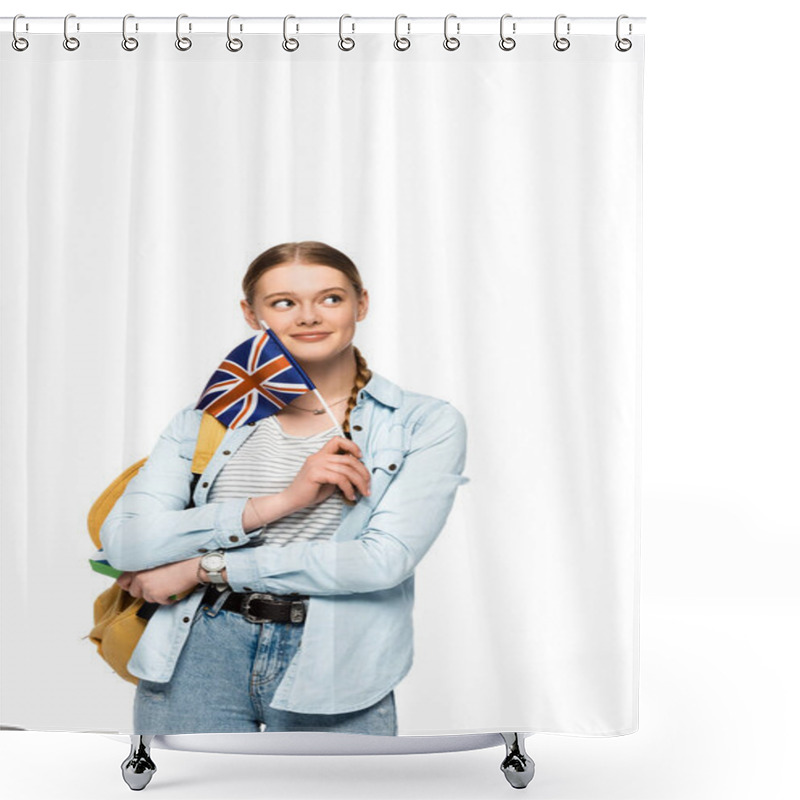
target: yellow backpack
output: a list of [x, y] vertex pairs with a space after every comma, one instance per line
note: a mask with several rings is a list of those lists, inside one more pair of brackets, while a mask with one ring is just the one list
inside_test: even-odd
[[[87, 638], [95, 644], [101, 657], [125, 680], [138, 684], [138, 679], [127, 671], [127, 664], [144, 630], [148, 620], [157, 609], [158, 604], [145, 602], [142, 598], [135, 598], [115, 582], [112, 586], [100, 594], [94, 602], [94, 626]], [[95, 501], [88, 514], [88, 527], [91, 538], [97, 549], [101, 549], [100, 529], [108, 514], [124, 491], [128, 483], [148, 459], [144, 458], [129, 467], [115, 479]], [[192, 496], [197, 481], [216, 450], [226, 431], [225, 425], [208, 413], [203, 413], [192, 465], [193, 476], [190, 494]], [[190, 589], [177, 597], [181, 599], [195, 590]], [[194, 504], [191, 499], [188, 508]]]

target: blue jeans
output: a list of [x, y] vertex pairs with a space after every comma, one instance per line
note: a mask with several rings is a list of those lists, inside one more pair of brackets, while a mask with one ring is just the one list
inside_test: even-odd
[[341, 714], [305, 714], [276, 709], [269, 706], [275, 691], [302, 639], [304, 624], [268, 622], [252, 623], [236, 612], [220, 609], [226, 595], [222, 593], [213, 606], [203, 604], [199, 607], [170, 681], [164, 684], [140, 680], [137, 686], [134, 703], [134, 734], [157, 734], [280, 731], [327, 731], [381, 735], [397, 735], [396, 709], [393, 690], [369, 708]]

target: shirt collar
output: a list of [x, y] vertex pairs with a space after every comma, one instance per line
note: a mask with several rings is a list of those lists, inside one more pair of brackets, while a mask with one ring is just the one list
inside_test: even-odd
[[370, 379], [362, 391], [385, 405], [395, 408], [400, 406], [402, 398], [402, 389], [397, 385], [373, 371]]

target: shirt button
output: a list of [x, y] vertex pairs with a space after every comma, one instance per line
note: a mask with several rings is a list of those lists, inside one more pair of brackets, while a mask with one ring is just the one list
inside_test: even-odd
[[203, 482], [202, 485], [203, 488], [207, 488], [209, 485], [209, 483], [207, 482]]
[[198, 552], [203, 553], [207, 553], [208, 551], [208, 549], [204, 548], [200, 548], [199, 547]]
[[250, 592], [252, 591], [251, 587], [245, 586], [243, 588], [244, 591]]
[[355, 430], [360, 431], [362, 430], [362, 426], [358, 425], [354, 425], [353, 428]]
[[187, 623], [190, 621], [190, 617], [186, 616], [187, 617], [184, 617], [182, 621], [185, 623]]
[[231, 451], [229, 450], [225, 450], [224, 452], [223, 450], [223, 455], [230, 455]]
[[389, 469], [393, 471], [394, 470], [398, 467], [397, 466], [396, 464], [390, 464], [389, 467]]
[[247, 423], [248, 426], [254, 426], [255, 424], [255, 422], [251, 422], [253, 421]]
[[229, 540], [233, 542], [237, 542], [239, 541], [239, 537], [235, 535], [231, 535], [229, 538]]

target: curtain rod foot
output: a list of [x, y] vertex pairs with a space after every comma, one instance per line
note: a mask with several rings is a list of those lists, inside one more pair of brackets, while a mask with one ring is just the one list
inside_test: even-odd
[[534, 762], [526, 752], [524, 745], [524, 736], [519, 733], [501, 733], [506, 746], [506, 757], [501, 764], [500, 768], [511, 786], [518, 789], [524, 789], [534, 777], [535, 767]]
[[121, 765], [122, 775], [127, 785], [133, 790], [142, 790], [147, 786], [156, 770], [156, 766], [150, 757], [150, 744], [154, 735], [147, 735], [131, 734], [131, 750], [129, 755]]

